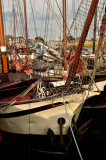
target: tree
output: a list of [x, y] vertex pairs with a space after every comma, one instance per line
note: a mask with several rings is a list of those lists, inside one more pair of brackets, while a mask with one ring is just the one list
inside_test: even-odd
[[69, 42], [75, 40], [75, 38], [71, 36], [67, 36], [67, 39]]
[[41, 37], [39, 36], [35, 38], [35, 41], [40, 41], [44, 42], [44, 39]]

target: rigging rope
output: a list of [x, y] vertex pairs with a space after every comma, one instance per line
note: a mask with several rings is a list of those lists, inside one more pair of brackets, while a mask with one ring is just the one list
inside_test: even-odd
[[41, 24], [40, 35], [41, 37], [42, 30], [42, 26], [43, 20], [44, 10], [45, 0], [44, 0], [43, 7], [43, 11], [42, 15]]
[[[53, 14], [52, 12], [52, 16], [51, 27], [51, 32], [50, 39], [52, 39], [52, 35], [53, 31], [52, 33], [53, 23]], [[53, 2], [53, 9], [54, 7], [54, 0]]]
[[12, 25], [11, 27], [12, 21], [12, 15], [10, 11], [11, 9], [10, 8], [10, 4], [9, 0], [8, 1], [8, 5], [10, 16], [10, 21], [9, 28], [8, 32], [11, 33]]
[[33, 7], [32, 2], [32, 0], [30, 0], [31, 7], [33, 19], [34, 25], [36, 36], [38, 36], [37, 31], [36, 24], [35, 20]]
[[16, 1], [16, 5], [15, 6], [17, 11], [16, 22], [17, 25], [16, 26], [18, 33], [19, 34], [24, 36], [25, 38], [25, 31], [24, 27], [25, 29], [24, 24], [24, 20], [21, 6], [20, 1], [18, 1], [14, 0]]
[[[87, 1], [85, 0], [81, 0], [81, 1], [76, 14], [74, 19], [69, 29], [68, 34], [72, 33], [70, 34], [73, 36], [75, 36], [75, 32], [73, 31], [75, 31], [75, 27], [77, 28], [76, 33], [77, 31], [77, 37], [78, 37], [82, 36], [79, 34], [81, 33], [84, 26], [85, 21], [88, 14], [88, 13], [92, 0]], [[99, 27], [100, 26], [99, 22], [100, 22], [103, 15], [104, 10], [105, 8], [106, 2], [105, 0], [101, 0], [100, 2], [99, 0], [97, 11], [98, 9], [97, 16], [97, 27]], [[91, 40], [92, 37], [93, 39], [93, 27], [94, 29], [93, 20], [90, 26], [89, 33], [88, 31], [87, 39]]]
[[4, 111], [6, 109], [8, 108], [17, 102], [17, 100], [19, 100], [23, 98], [26, 94], [34, 88], [39, 81], [40, 80], [37, 81], [34, 83], [28, 88], [20, 94], [13, 99], [13, 100], [9, 102], [9, 104], [5, 106], [5, 105], [2, 106]]
[[[6, 23], [5, 18], [5, 14], [4, 14], [3, 15], [4, 27], [4, 31], [6, 36]], [[2, 12], [4, 13], [4, 3], [3, 0], [2, 1]]]
[[65, 109], [67, 117], [69, 124], [72, 135], [77, 149], [81, 160], [83, 160], [80, 150], [78, 145], [73, 131], [72, 126], [70, 122], [69, 116], [67, 111], [66, 104], [64, 100], [64, 96], [62, 94], [62, 97]]
[[53, 14], [56, 21], [60, 29], [63, 31], [62, 25], [60, 21], [59, 20], [59, 19], [52, 6], [49, 1], [46, 0], [46, 2], [49, 8]]
[[45, 25], [44, 34], [45, 32], [44, 38], [46, 41], [47, 42], [48, 29], [49, 19], [49, 8], [47, 4], [46, 16]]

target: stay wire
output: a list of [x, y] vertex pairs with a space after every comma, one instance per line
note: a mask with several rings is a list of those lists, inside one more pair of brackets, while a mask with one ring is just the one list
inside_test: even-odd
[[29, 160], [30, 160], [30, 151], [31, 147], [30, 142], [31, 144], [30, 137], [30, 129], [31, 131], [30, 124], [30, 102], [29, 104]]
[[75, 137], [72, 127], [70, 121], [66, 107], [65, 101], [64, 100], [64, 96], [62, 95], [64, 105], [67, 117], [69, 124], [72, 135], [77, 149], [81, 160], [83, 160], [80, 150]]
[[17, 30], [17, 31], [21, 33], [21, 35], [25, 36], [24, 24], [24, 20], [21, 6], [20, 2], [15, 0], [16, 1], [17, 15], [19, 16], [16, 16], [16, 20], [17, 26], [16, 24]]
[[60, 21], [58, 17], [53, 8], [51, 4], [48, 0], [46, 0], [46, 2], [51, 12], [52, 12], [55, 19], [58, 25], [63, 32], [61, 21], [60, 23]]
[[[6, 31], [6, 25], [5, 14], [3, 14], [3, 18], [4, 26], [4, 30], [5, 36], [7, 34]], [[5, 13], [4, 10], [4, 4], [3, 0], [2, 1], [2, 12]]]
[[47, 35], [48, 23], [48, 12], [49, 8], [47, 4], [46, 14], [45, 27], [44, 32], [45, 34], [44, 38], [46, 41], [47, 43]]
[[30, 0], [31, 7], [33, 19], [35, 32], [36, 33], [36, 37], [37, 35], [38, 37], [36, 24], [35, 20], [33, 7], [35, 5], [32, 5], [32, 0]]
[[43, 10], [42, 15], [41, 22], [40, 35], [41, 37], [42, 30], [43, 18], [44, 12], [45, 0], [44, 1], [43, 6]]

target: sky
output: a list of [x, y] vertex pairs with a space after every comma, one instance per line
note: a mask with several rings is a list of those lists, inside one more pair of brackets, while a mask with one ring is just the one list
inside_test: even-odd
[[[49, 3], [48, 0], [26, 0], [27, 21], [27, 22], [28, 34], [28, 38], [35, 38], [36, 36], [40, 36], [45, 39], [50, 40], [56, 40], [56, 37], [61, 37], [62, 40], [62, 17], [61, 15], [62, 11], [62, 0], [49, 0]], [[23, 0], [2, 0], [2, 9], [4, 20], [4, 28], [5, 34], [12, 34], [13, 36], [13, 12], [12, 10], [13, 6], [13, 2], [14, 2], [16, 17], [17, 17], [15, 21], [16, 21], [15, 27], [16, 29], [16, 36], [25, 36], [24, 21], [24, 11]], [[76, 12], [79, 4], [81, 0], [66, 0], [67, 14], [67, 26], [70, 27]], [[47, 8], [47, 4], [48, 2], [48, 6]], [[59, 9], [58, 7], [59, 5]]]

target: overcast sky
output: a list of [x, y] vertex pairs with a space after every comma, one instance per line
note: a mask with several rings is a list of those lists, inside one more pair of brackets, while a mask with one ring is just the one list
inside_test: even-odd
[[[40, 36], [45, 39], [47, 38], [48, 40], [50, 39], [55, 40], [57, 36], [62, 37], [62, 31], [57, 23], [58, 22], [62, 27], [62, 17], [59, 9], [61, 9], [61, 13], [62, 11], [62, 0], [49, 0], [50, 4], [49, 3], [49, 8], [47, 8], [47, 4], [48, 0], [26, 0], [27, 19], [28, 35], [29, 38], [35, 38], [36, 36]], [[24, 14], [23, 0], [7, 0], [2, 0], [2, 10], [4, 18], [4, 22], [5, 34], [13, 34], [13, 14], [12, 10], [13, 2], [14, 1], [16, 14], [16, 35], [19, 36], [24, 35], [24, 19], [19, 19], [20, 17], [20, 13], [22, 12], [21, 18], [22, 16], [23, 18]], [[70, 27], [76, 12], [79, 4], [81, 0], [66, 0], [67, 2], [67, 26]], [[59, 4], [57, 5], [56, 1]], [[60, 8], [58, 8], [58, 6], [59, 5]], [[50, 5], [51, 3], [51, 7]], [[52, 13], [51, 11], [52, 9]]]

